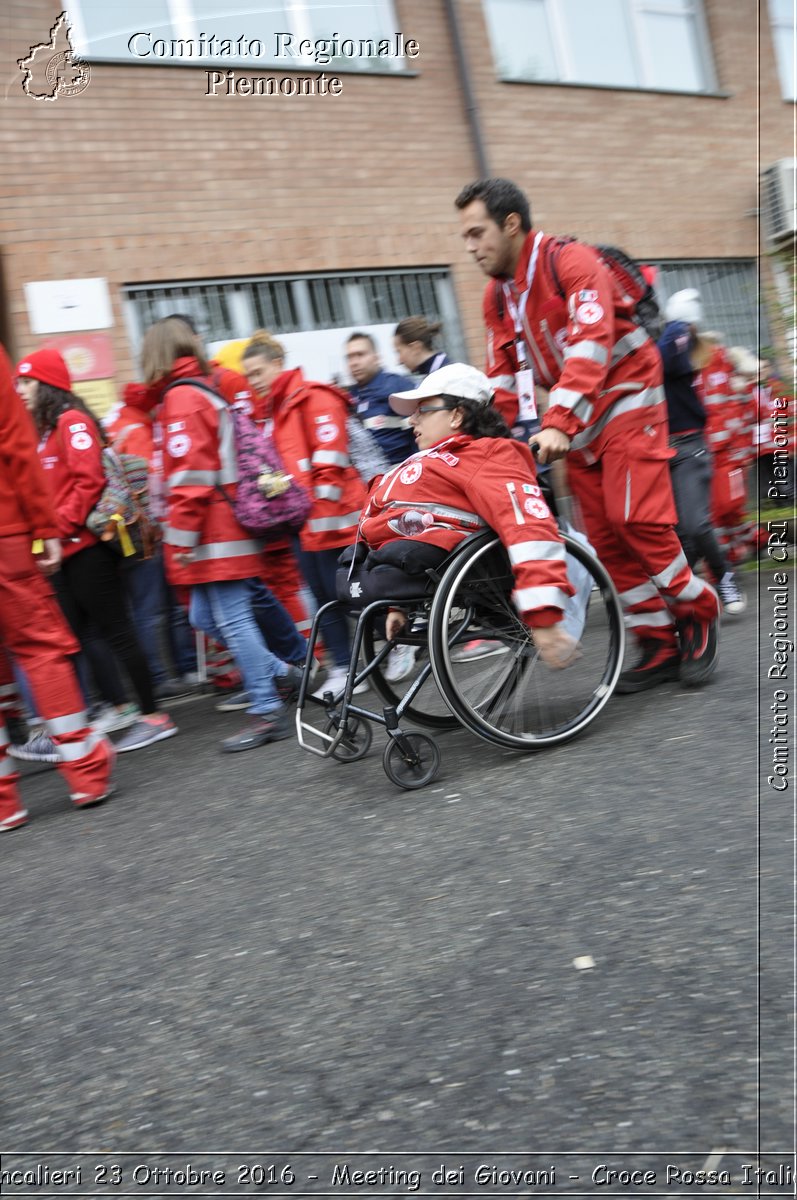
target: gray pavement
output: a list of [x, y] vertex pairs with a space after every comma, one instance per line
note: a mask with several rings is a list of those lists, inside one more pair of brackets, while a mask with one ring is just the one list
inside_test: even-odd
[[[444, 772], [427, 790], [400, 792], [381, 770], [382, 733], [366, 760], [348, 766], [316, 759], [289, 742], [230, 757], [216, 748], [240, 718], [215, 714], [211, 698], [174, 705], [180, 737], [119, 760], [119, 796], [101, 809], [73, 812], [55, 771], [26, 767], [23, 786], [31, 824], [2, 838], [3, 935], [0, 950], [4, 999], [0, 1107], [4, 1166], [54, 1150], [90, 1163], [223, 1163], [229, 1183], [240, 1162], [312, 1163], [321, 1150], [356, 1165], [355, 1153], [429, 1155], [428, 1166], [465, 1166], [465, 1183], [450, 1194], [541, 1194], [545, 1182], [467, 1187], [472, 1164], [518, 1165], [512, 1151], [557, 1169], [551, 1192], [615, 1194], [590, 1180], [594, 1165], [607, 1162], [664, 1169], [664, 1162], [739, 1164], [760, 1147], [777, 1160], [793, 1147], [793, 793], [768, 789], [766, 761], [759, 765], [758, 711], [771, 703], [768, 573], [762, 573], [760, 621], [753, 575], [748, 614], [724, 624], [721, 669], [712, 687], [691, 693], [674, 684], [634, 697], [616, 697], [585, 736], [531, 758], [502, 752], [462, 731], [440, 735]], [[199, 1194], [201, 1188], [143, 1181], [98, 1190], [87, 1166], [91, 1194]], [[401, 1196], [419, 1190], [391, 1176], [375, 1190]], [[620, 1194], [654, 1194], [655, 1188], [624, 1185]], [[45, 1194], [7, 1183], [4, 1195]]]

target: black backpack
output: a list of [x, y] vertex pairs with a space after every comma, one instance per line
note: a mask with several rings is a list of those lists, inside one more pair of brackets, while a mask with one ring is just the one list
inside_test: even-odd
[[[663, 328], [663, 320], [653, 287], [646, 280], [637, 262], [618, 247], [602, 244], [591, 246], [609, 272], [619, 290], [623, 303], [631, 305], [632, 317], [648, 334], [653, 340], [658, 340]], [[556, 269], [556, 263], [563, 247], [578, 240], [569, 236], [561, 236], [549, 245], [547, 263], [559, 295], [565, 300], [565, 292]], [[503, 284], [496, 280], [496, 301], [499, 318], [503, 320], [504, 312]]]
[[[654, 290], [643, 274], [637, 262], [621, 249], [611, 245], [597, 244], [592, 246], [611, 275], [621, 294], [623, 302], [631, 305], [633, 317], [653, 340], [657, 340], [663, 328], [663, 321]], [[556, 270], [556, 262], [563, 246], [576, 241], [574, 237], [560, 237], [551, 249], [549, 260], [549, 267], [559, 294], [564, 298], [565, 294]]]

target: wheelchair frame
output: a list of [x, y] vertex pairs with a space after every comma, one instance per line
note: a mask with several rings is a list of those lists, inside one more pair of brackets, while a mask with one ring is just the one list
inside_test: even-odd
[[[401, 717], [438, 729], [454, 728], [459, 724], [492, 743], [527, 753], [567, 740], [582, 731], [608, 703], [622, 668], [625, 634], [621, 603], [606, 570], [590, 550], [568, 534], [561, 534], [567, 553], [591, 576], [593, 591], [597, 585], [609, 620], [606, 664], [583, 709], [560, 728], [552, 729], [539, 737], [523, 732], [515, 734], [497, 728], [487, 719], [505, 685], [501, 683], [480, 707], [468, 703], [455, 682], [450, 651], [469, 628], [480, 601], [469, 601], [460, 625], [451, 631], [451, 606], [458, 583], [466, 578], [471, 565], [497, 551], [504, 556], [509, 579], [512, 573], [508, 558], [495, 532], [488, 529], [465, 538], [437, 570], [427, 572], [435, 588], [410, 599], [373, 601], [358, 611], [346, 684], [338, 697], [329, 692], [318, 698], [309, 694], [309, 672], [323, 614], [337, 607], [351, 613], [351, 605], [344, 601], [331, 601], [316, 612], [308, 642], [306, 666], [297, 702], [296, 726], [299, 745], [320, 757], [355, 762], [366, 755], [372, 743], [372, 723], [384, 726], [388, 736], [382, 762], [387, 776], [401, 788], [423, 788], [437, 776], [441, 760], [438, 746], [430, 735], [401, 729]], [[382, 698], [393, 693], [378, 671], [396, 644], [428, 648], [428, 658], [397, 703], [385, 703], [380, 714], [357, 703], [353, 693], [354, 687], [372, 677]], [[365, 638], [373, 644], [374, 617], [392, 607], [428, 611], [428, 632], [413, 633], [411, 626], [395, 641], [387, 641], [361, 669], [357, 668]], [[451, 715], [424, 714], [413, 708], [413, 702], [431, 675]], [[516, 680], [506, 691], [511, 696], [529, 662], [536, 662], [532, 636], [515, 613], [514, 620], [526, 643], [515, 651]], [[303, 719], [307, 703], [325, 708], [327, 719], [323, 732]], [[492, 629], [500, 642], [502, 630], [497, 626]], [[494, 576], [484, 574], [483, 583], [493, 582]], [[578, 662], [565, 671], [578, 672]], [[505, 603], [504, 620], [510, 606]], [[480, 606], [490, 612], [485, 601]]]

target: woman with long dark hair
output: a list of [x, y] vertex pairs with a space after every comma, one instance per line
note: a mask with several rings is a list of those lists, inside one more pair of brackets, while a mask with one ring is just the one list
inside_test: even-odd
[[90, 531], [86, 522], [107, 485], [102, 463], [103, 434], [93, 414], [81, 399], [72, 392], [69, 371], [61, 355], [53, 349], [42, 349], [27, 356], [17, 366], [17, 388], [32, 416], [39, 436], [39, 456], [52, 494], [62, 546], [61, 569], [52, 579], [66, 617], [90, 659], [97, 651], [85, 636], [92, 625], [110, 646], [130, 678], [141, 714], [125, 731], [115, 746], [118, 752], [132, 751], [173, 736], [178, 730], [169, 717], [157, 710], [149, 668], [128, 615], [116, 554]]

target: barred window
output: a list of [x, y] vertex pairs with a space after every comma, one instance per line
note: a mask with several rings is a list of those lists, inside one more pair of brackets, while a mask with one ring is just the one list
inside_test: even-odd
[[146, 328], [154, 321], [176, 312], [189, 317], [204, 342], [212, 350], [223, 342], [250, 337], [256, 328], [265, 328], [290, 346], [292, 365], [303, 365], [309, 375], [328, 380], [343, 370], [343, 345], [349, 332], [363, 328], [377, 337], [387, 367], [395, 368], [391, 341], [395, 324], [408, 315], [422, 315], [443, 325], [439, 340], [451, 359], [466, 360], [465, 343], [449, 272], [443, 268], [427, 269], [243, 278], [126, 285], [123, 289], [125, 319], [130, 339], [136, 354]]
[[668, 298], [676, 292], [688, 288], [699, 290], [704, 311], [704, 328], [720, 333], [727, 345], [740, 345], [755, 351], [770, 341], [765, 312], [761, 302], [758, 269], [754, 259], [722, 260], [675, 260], [651, 261], [650, 265], [657, 267], [656, 294], [663, 313]]

